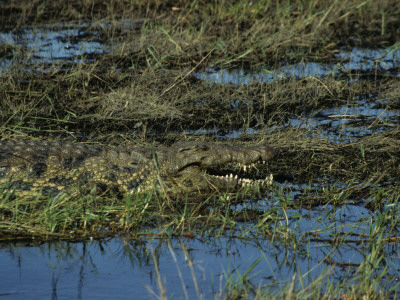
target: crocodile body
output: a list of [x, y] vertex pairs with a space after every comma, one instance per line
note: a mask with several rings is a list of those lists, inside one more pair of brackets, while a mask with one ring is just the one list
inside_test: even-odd
[[[0, 185], [5, 186], [7, 190], [13, 190], [20, 195], [49, 195], [54, 196], [62, 192], [67, 192], [75, 186], [86, 189], [97, 187], [96, 191], [109, 191], [125, 195], [134, 191], [148, 191], [156, 187], [170, 195], [199, 194], [234, 190], [244, 185], [257, 181], [262, 185], [270, 179], [261, 177], [249, 179], [241, 178], [247, 165], [267, 161], [275, 156], [275, 150], [268, 146], [241, 147], [201, 142], [188, 142], [178, 143], [170, 147], [149, 148], [141, 147], [116, 147], [112, 148], [96, 145], [90, 145], [59, 141], [16, 141], [6, 140], [0, 142]], [[225, 174], [223, 171], [234, 166], [234, 174]], [[214, 176], [210, 169], [217, 171]]]

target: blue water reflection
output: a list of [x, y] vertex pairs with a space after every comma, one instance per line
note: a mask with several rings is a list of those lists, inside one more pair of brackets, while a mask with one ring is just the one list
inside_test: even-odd
[[56, 62], [65, 63], [65, 62], [74, 63], [87, 63], [92, 61], [91, 55], [101, 54], [109, 52], [109, 48], [99, 37], [99, 32], [94, 30], [88, 30], [87, 25], [83, 24], [79, 26], [75, 25], [57, 24], [59, 25], [44, 25], [40, 27], [25, 27], [19, 33], [11, 32], [0, 32], [0, 43], [7, 44], [14, 48], [14, 57], [11, 59], [0, 59], [0, 68], [6, 71], [22, 60], [26, 65], [41, 65], [52, 64]]
[[309, 77], [315, 77], [319, 78], [327, 76], [336, 76], [353, 72], [367, 71], [376, 72], [380, 74], [388, 74], [396, 76], [400, 76], [398, 67], [400, 63], [400, 48], [376, 49], [364, 49], [355, 47], [349, 51], [343, 50], [335, 54], [337, 61], [333, 63], [309, 62], [302, 62], [284, 65], [279, 68], [272, 70], [266, 68], [262, 68], [251, 71], [246, 71], [242, 69], [219, 69], [207, 68], [204, 70], [195, 72], [195, 76], [209, 84], [226, 84], [231, 83], [239, 85], [244, 84], [273, 82], [277, 80], [298, 79]]
[[[45, 243], [40, 245], [4, 244], [0, 245], [0, 295], [5, 299], [123, 299], [130, 298], [141, 299], [156, 298], [161, 295], [160, 285], [170, 299], [211, 299], [225, 294], [227, 287], [246, 285], [255, 290], [259, 288], [268, 289], [273, 293], [290, 284], [294, 274], [301, 276], [304, 284], [308, 284], [320, 276], [326, 276], [324, 280], [342, 281], [354, 276], [358, 267], [371, 250], [369, 244], [358, 241], [343, 243], [339, 248], [330, 242], [331, 237], [315, 239], [311, 236], [305, 235], [302, 243], [291, 244], [290, 239], [253, 237], [249, 234], [247, 238], [229, 238], [225, 236], [219, 238], [144, 239], [117, 238], [99, 241]], [[400, 265], [400, 253], [397, 245], [388, 244], [385, 248], [388, 254], [385, 264], [389, 272], [387, 287], [393, 287], [400, 275], [400, 270], [396, 266]], [[306, 222], [296, 229], [299, 233], [310, 230], [311, 224]], [[312, 224], [312, 230], [317, 231], [316, 224]], [[158, 267], [160, 276], [158, 278], [155, 263]]]

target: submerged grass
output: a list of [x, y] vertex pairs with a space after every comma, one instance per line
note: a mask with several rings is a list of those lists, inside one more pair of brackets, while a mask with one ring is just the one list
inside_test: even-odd
[[[233, 224], [235, 220], [225, 221], [230, 216], [224, 215], [224, 226], [229, 223], [228, 233], [234, 237], [250, 241], [256, 245], [266, 238], [271, 239], [271, 244], [278, 252], [283, 254], [276, 257], [270, 254], [266, 255], [267, 249], [263, 249], [260, 245], [260, 256], [249, 263], [247, 269], [241, 271], [235, 266], [226, 266], [223, 274], [225, 283], [214, 295], [218, 299], [236, 299], [240, 298], [271, 299], [313, 298], [318, 299], [357, 299], [361, 298], [374, 299], [386, 298], [397, 299], [400, 285], [397, 278], [397, 256], [391, 245], [395, 248], [400, 240], [398, 224], [399, 220], [399, 197], [388, 207], [397, 208], [374, 213], [356, 222], [340, 220], [337, 215], [342, 208], [331, 208], [320, 217], [318, 222], [323, 226], [308, 226], [309, 232], [304, 225], [311, 222], [306, 220], [308, 214], [300, 213], [302, 208], [287, 209], [285, 200], [280, 198], [275, 201], [280, 206], [273, 213], [269, 212], [253, 221], [258, 223], [254, 226], [246, 226], [247, 234], [242, 228], [236, 231]], [[324, 248], [322, 257], [315, 258], [319, 263], [309, 267], [307, 272], [302, 271], [301, 261], [308, 257], [310, 261], [314, 249]], [[282, 267], [290, 267], [290, 272], [284, 281], [281, 275], [275, 274], [271, 260], [277, 260]], [[264, 274], [266, 269], [270, 270], [270, 278], [261, 281], [259, 274]], [[346, 257], [345, 253], [349, 248], [360, 255], [354, 257]], [[164, 275], [157, 272], [158, 282], [163, 282]], [[159, 287], [165, 298], [168, 294], [164, 286]], [[192, 281], [198, 280], [199, 276], [192, 271]], [[197, 296], [202, 299], [205, 295], [197, 291]], [[303, 226], [295, 226], [295, 222], [304, 222]], [[396, 224], [395, 229], [387, 223]], [[268, 226], [268, 235], [265, 235], [265, 230]], [[227, 247], [226, 251], [236, 251]], [[182, 288], [186, 292], [184, 284]], [[239, 235], [234, 234], [239, 231]]]

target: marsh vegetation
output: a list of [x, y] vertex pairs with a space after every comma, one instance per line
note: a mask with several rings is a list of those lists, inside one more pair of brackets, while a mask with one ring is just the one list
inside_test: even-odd
[[[148, 245], [136, 252], [136, 241], [160, 238], [160, 243], [192, 239], [199, 241], [225, 239], [284, 249], [288, 256], [278, 258], [277, 268], [287, 267], [290, 280], [264, 273], [264, 278], [250, 276], [252, 271], [267, 269], [269, 259], [260, 246], [260, 259], [235, 279], [227, 275], [221, 293], [214, 293], [212, 297], [241, 298], [330, 298], [353, 299], [398, 298], [400, 268], [400, 3], [396, 1], [321, 1], [315, 0], [265, 1], [92, 1], [7, 1], [0, 4], [0, 131], [2, 139], [62, 140], [92, 144], [115, 145], [168, 145], [185, 140], [200, 140], [237, 145], [267, 144], [278, 150], [279, 156], [268, 165], [268, 172], [274, 174], [274, 184], [266, 189], [254, 188], [234, 194], [213, 195], [201, 201], [189, 198], [170, 199], [155, 191], [146, 195], [133, 194], [125, 199], [89, 192], [73, 197], [15, 197], [4, 185], [0, 189], [0, 237], [4, 250], [19, 242], [98, 239], [122, 236], [137, 255], [156, 265], [162, 251], [151, 252]], [[309, 270], [295, 266], [296, 257], [310, 257], [317, 252], [320, 258], [311, 264], [322, 271], [304, 280]], [[164, 297], [162, 274], [156, 273], [161, 277], [157, 293]]]

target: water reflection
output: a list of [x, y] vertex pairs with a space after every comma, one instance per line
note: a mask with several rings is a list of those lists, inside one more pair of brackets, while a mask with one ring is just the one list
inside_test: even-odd
[[21, 60], [28, 65], [46, 65], [53, 64], [57, 62], [64, 63], [87, 63], [92, 61], [95, 55], [105, 53], [109, 51], [109, 47], [99, 38], [99, 32], [95, 30], [89, 30], [86, 24], [79, 25], [68, 24], [60, 24], [56, 25], [46, 25], [39, 27], [25, 27], [19, 32], [0, 32], [0, 43], [11, 45], [13, 49], [13, 59], [0, 59], [0, 68], [6, 71]]
[[398, 67], [400, 62], [400, 48], [376, 49], [368, 49], [354, 48], [349, 51], [343, 50], [334, 55], [338, 61], [334, 63], [304, 62], [284, 65], [275, 70], [271, 70], [264, 68], [251, 71], [247, 71], [242, 69], [231, 69], [233, 70], [208, 68], [203, 71], [194, 72], [196, 77], [203, 80], [209, 84], [226, 84], [231, 83], [239, 85], [244, 84], [272, 82], [276, 80], [282, 80], [295, 78], [298, 79], [309, 77], [314, 77], [321, 78], [329, 75], [334, 77], [337, 76], [350, 74], [354, 72], [372, 72], [380, 74], [388, 74], [396, 76], [400, 76]]
[[[162, 290], [172, 299], [190, 299], [194, 298], [207, 299], [218, 297], [224, 294], [226, 286], [243, 285], [250, 289], [267, 288], [278, 291], [282, 287], [291, 283], [294, 273], [303, 274], [303, 282], [307, 284], [323, 273], [329, 274], [331, 280], [342, 280], [352, 275], [369, 251], [369, 244], [343, 244], [339, 249], [331, 245], [328, 240], [314, 240], [307, 238], [295, 247], [286, 241], [278, 239], [221, 237], [217, 238], [173, 239], [168, 240], [117, 238], [99, 241], [45, 243], [38, 246], [9, 244], [0, 246], [0, 260], [2, 264], [0, 275], [0, 291], [3, 299], [41, 299], [45, 298], [60, 299], [64, 298], [91, 299], [119, 299], [132, 298], [143, 299], [159, 297]], [[400, 276], [393, 266], [400, 263], [399, 252], [388, 249], [393, 246], [388, 245], [387, 250], [393, 253], [388, 256], [386, 264], [393, 276]]]

